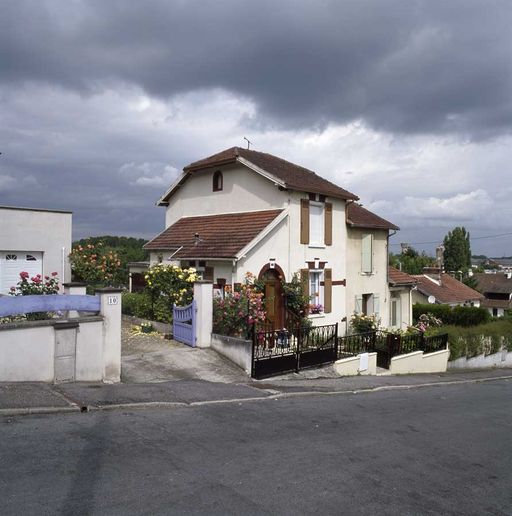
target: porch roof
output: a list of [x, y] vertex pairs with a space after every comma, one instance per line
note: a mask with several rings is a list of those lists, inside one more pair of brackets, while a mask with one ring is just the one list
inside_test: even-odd
[[261, 211], [234, 213], [204, 216], [184, 217], [180, 219], [149, 242], [143, 246], [146, 250], [171, 250], [176, 251], [174, 255], [177, 259], [196, 258], [236, 258], [238, 254], [284, 211], [282, 210], [267, 210]]
[[397, 269], [391, 266], [388, 266], [388, 278], [390, 285], [395, 286], [411, 286], [417, 283], [416, 279], [412, 276]]
[[399, 230], [399, 227], [383, 218], [368, 210], [355, 202], [347, 203], [346, 216], [346, 221], [349, 226], [359, 228], [394, 230]]

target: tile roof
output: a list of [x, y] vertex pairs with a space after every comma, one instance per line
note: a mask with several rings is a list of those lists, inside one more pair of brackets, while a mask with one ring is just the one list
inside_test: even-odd
[[391, 266], [388, 266], [388, 279], [389, 283], [393, 286], [406, 285], [412, 285], [416, 284], [417, 280], [412, 276], [397, 269]]
[[363, 228], [386, 229], [398, 230], [399, 227], [388, 221], [382, 218], [358, 204], [354, 202], [347, 204], [346, 215], [346, 221], [349, 226]]
[[286, 188], [301, 191], [321, 194], [337, 198], [358, 200], [358, 196], [334, 184], [318, 175], [314, 172], [308, 169], [267, 153], [245, 149], [238, 147], [232, 147], [216, 154], [192, 163], [184, 168], [184, 172], [192, 172], [198, 170], [235, 162], [240, 157], [245, 159], [285, 183]]
[[479, 290], [484, 293], [495, 293], [508, 294], [512, 293], [512, 278], [508, 279], [506, 273], [485, 274], [487, 273], [475, 273], [473, 277], [474, 277], [477, 282]]
[[483, 300], [484, 296], [475, 290], [462, 283], [446, 273], [442, 273], [440, 286], [426, 275], [416, 275], [412, 276], [417, 280], [417, 287], [420, 292], [427, 296], [433, 295], [438, 303], [456, 303], [458, 304], [470, 301]]
[[[233, 258], [277, 217], [281, 214], [284, 210], [267, 210], [261, 211], [190, 217], [185, 217], [180, 219], [149, 242], [144, 245], [144, 249], [157, 250], [176, 250], [182, 247], [175, 255], [176, 258]], [[200, 236], [196, 243], [195, 234]]]

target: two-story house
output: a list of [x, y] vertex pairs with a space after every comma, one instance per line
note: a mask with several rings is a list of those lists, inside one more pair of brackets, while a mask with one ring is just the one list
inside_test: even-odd
[[348, 314], [356, 313], [375, 314], [380, 320], [382, 326], [389, 327], [390, 311], [390, 292], [388, 284], [388, 248], [389, 232], [399, 230], [397, 226], [366, 209], [355, 202], [347, 203], [346, 212], [347, 236], [347, 260], [346, 309]]
[[[150, 252], [150, 263], [178, 263], [183, 266], [195, 266], [205, 278], [213, 281], [215, 288], [242, 283], [248, 271], [264, 280], [267, 314], [277, 327], [282, 327], [284, 316], [282, 283], [290, 281], [294, 273], [299, 273], [318, 312], [312, 316], [316, 325], [338, 322], [355, 309], [356, 295], [372, 294], [366, 305], [367, 312], [379, 306], [375, 299], [384, 299], [383, 290], [369, 285], [376, 274], [386, 285], [388, 229], [397, 228], [385, 220], [379, 227], [362, 228], [350, 225], [347, 218], [347, 205], [357, 200], [357, 196], [307, 169], [266, 153], [234, 147], [186, 166], [180, 176], [157, 202], [166, 209], [166, 229], [145, 246]], [[353, 253], [367, 256], [368, 242], [362, 235], [371, 234], [372, 260], [362, 279], [371, 281], [351, 291], [349, 307], [347, 303], [347, 278], [353, 274], [346, 267], [354, 267]], [[352, 247], [359, 238], [363, 251], [353, 251]]]
[[477, 273], [473, 276], [477, 283], [477, 288], [485, 296], [480, 305], [487, 308], [491, 315], [498, 317], [504, 316], [506, 311], [512, 310], [512, 272], [497, 272], [495, 273]]

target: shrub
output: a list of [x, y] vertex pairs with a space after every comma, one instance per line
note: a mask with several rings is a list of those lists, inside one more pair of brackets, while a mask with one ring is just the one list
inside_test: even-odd
[[440, 334], [447, 333], [450, 351], [450, 360], [462, 357], [470, 358], [483, 353], [488, 354], [496, 353], [503, 347], [512, 352], [512, 321], [504, 320], [498, 320], [477, 326], [463, 327], [452, 325], [448, 325], [429, 331], [429, 334]]
[[147, 293], [129, 293], [127, 292], [122, 294], [122, 313], [128, 315], [144, 318], [151, 318], [152, 312], [151, 299]]
[[352, 332], [356, 334], [372, 332], [378, 329], [380, 324], [380, 320], [375, 314], [369, 315], [354, 313], [351, 317], [350, 321], [350, 325]]
[[218, 334], [239, 337], [237, 336], [247, 337], [250, 330], [254, 324], [261, 323], [266, 320], [266, 313], [263, 307], [263, 295], [259, 290], [259, 285], [255, 283], [253, 274], [248, 273], [244, 282], [239, 291], [235, 292], [227, 289], [223, 298], [215, 298], [213, 304], [213, 331]]
[[[11, 287], [10, 291], [10, 295], [16, 296], [35, 295], [57, 295], [59, 291], [59, 281], [57, 272], [52, 272], [50, 276], [42, 276], [38, 274], [30, 279], [28, 272], [22, 271], [20, 274], [20, 279], [16, 287]], [[54, 313], [48, 312], [33, 312], [25, 315], [27, 320], [37, 320], [48, 319], [52, 317]]]
[[121, 268], [121, 261], [119, 255], [114, 251], [105, 248], [101, 241], [95, 244], [91, 243], [84, 245], [78, 245], [73, 248], [69, 256], [74, 281], [82, 281], [92, 285], [103, 286], [122, 285], [124, 272]]
[[491, 316], [487, 309], [481, 307], [459, 306], [452, 307], [448, 305], [436, 304], [413, 304], [413, 318], [417, 323], [422, 314], [429, 314], [441, 320], [443, 324], [450, 325], [468, 327], [487, 323], [491, 320]]
[[156, 298], [154, 301], [148, 292], [134, 293], [127, 293], [122, 294], [122, 312], [123, 314], [165, 323], [172, 323], [172, 307], [169, 308], [167, 299], [163, 297]]

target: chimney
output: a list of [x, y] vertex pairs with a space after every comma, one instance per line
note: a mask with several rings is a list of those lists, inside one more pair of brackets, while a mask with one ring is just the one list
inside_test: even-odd
[[410, 246], [408, 243], [402, 243], [400, 244], [401, 248], [401, 254], [404, 254], [409, 250]]
[[429, 277], [440, 284], [441, 286], [442, 276], [441, 277], [442, 270], [438, 267], [424, 267], [423, 270], [423, 274]]
[[194, 245], [197, 246], [199, 244], [200, 240], [199, 233], [195, 233], [194, 236]]
[[441, 243], [436, 249], [436, 262], [437, 266], [440, 270], [440, 272], [444, 272], [444, 252], [445, 248]]

